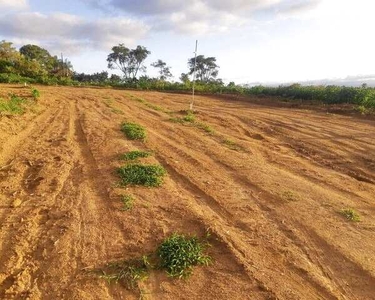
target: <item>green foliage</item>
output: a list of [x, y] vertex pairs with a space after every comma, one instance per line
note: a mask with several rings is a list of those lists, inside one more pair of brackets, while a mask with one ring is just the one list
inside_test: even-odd
[[7, 112], [11, 114], [20, 114], [24, 113], [24, 109], [23, 105], [26, 101], [25, 99], [17, 96], [13, 94], [11, 94], [9, 99], [8, 100], [0, 99], [0, 112]]
[[158, 69], [159, 69], [159, 79], [163, 81], [171, 77], [172, 77], [172, 75], [170, 71], [170, 67], [168, 67], [166, 63], [160, 59], [150, 65]]
[[124, 44], [120, 44], [112, 48], [112, 52], [108, 55], [107, 60], [108, 64], [108, 68], [113, 69], [119, 69], [123, 74], [126, 81], [135, 81], [140, 70], [141, 71], [145, 71], [146, 67], [143, 66], [143, 63], [151, 52], [146, 49], [148, 48], [139, 45], [134, 49], [130, 49], [124, 46]]
[[164, 168], [159, 165], [151, 165], [131, 164], [118, 168], [118, 173], [121, 179], [121, 183], [123, 186], [132, 185], [141, 185], [149, 187], [156, 187], [161, 185], [163, 181], [163, 177], [165, 176], [166, 172]]
[[211, 262], [211, 258], [203, 253], [207, 245], [202, 243], [195, 237], [187, 237], [183, 235], [173, 234], [172, 236], [163, 241], [163, 243], [158, 247], [157, 253], [160, 259], [160, 266], [166, 270], [169, 276], [181, 278], [189, 276], [192, 271], [192, 267], [196, 265], [207, 265]]
[[121, 201], [123, 205], [123, 206], [122, 210], [127, 211], [133, 208], [134, 203], [135, 199], [130, 195], [121, 195]]
[[126, 122], [122, 124], [121, 129], [130, 140], [144, 140], [146, 137], [146, 132], [143, 126], [139, 125], [140, 124]]
[[116, 262], [108, 264], [105, 269], [100, 276], [102, 278], [106, 280], [110, 283], [122, 283], [129, 289], [136, 289], [138, 286], [138, 282], [148, 278], [148, 270], [150, 266], [147, 256], [144, 256], [140, 259], [134, 259], [126, 261]]
[[351, 209], [344, 209], [340, 211], [341, 215], [342, 215], [348, 220], [354, 222], [359, 222], [360, 220], [360, 216], [355, 210]]
[[36, 99], [40, 98], [40, 91], [38, 89], [34, 88], [32, 88], [32, 98], [33, 96], [34, 100], [38, 100]]
[[257, 86], [243, 90], [245, 94], [257, 95], [276, 96], [286, 97], [288, 98], [304, 100], [317, 100], [327, 104], [336, 104], [343, 103], [356, 104], [366, 108], [375, 107], [375, 89], [373, 88], [362, 87], [328, 86], [303, 86], [299, 84], [294, 84], [289, 86], [269, 87], [261, 86]]
[[195, 116], [193, 112], [189, 110], [188, 112], [187, 110], [187, 114], [182, 118], [183, 120], [183, 121], [191, 123], [195, 122]]
[[189, 59], [188, 62], [189, 70], [189, 74], [192, 75], [196, 70], [196, 76], [197, 80], [202, 82], [207, 83], [214, 80], [217, 76], [218, 74], [218, 70], [219, 66], [216, 63], [216, 58], [214, 57], [207, 57], [207, 58], [203, 55], [198, 55], [195, 59], [195, 57]]
[[126, 153], [121, 156], [121, 159], [127, 161], [137, 160], [139, 158], [145, 158], [150, 156], [151, 154], [150, 152], [140, 151], [131, 151]]
[[214, 133], [214, 132], [213, 128], [206, 124], [201, 122], [196, 122], [195, 124], [197, 128], [201, 129], [208, 133], [212, 133], [210, 134]]

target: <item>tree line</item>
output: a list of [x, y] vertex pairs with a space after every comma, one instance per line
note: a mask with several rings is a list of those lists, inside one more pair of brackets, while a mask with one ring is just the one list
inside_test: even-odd
[[[147, 69], [145, 62], [148, 57], [151, 53], [146, 47], [139, 45], [133, 49], [128, 48], [124, 44], [120, 44], [113, 47], [107, 57], [108, 69], [113, 70], [118, 70], [122, 75], [110, 74], [106, 71], [99, 72], [92, 74], [74, 72], [72, 63], [68, 60], [51, 55], [49, 51], [37, 45], [24, 45], [18, 50], [14, 47], [12, 43], [4, 40], [0, 42], [0, 74], [9, 74], [31, 78], [58, 79], [73, 80], [78, 82], [93, 83], [133, 84], [139, 81], [149, 81], [151, 82], [160, 81], [164, 82], [171, 81], [172, 76], [171, 67], [167, 63], [160, 59], [150, 64], [150, 66], [156, 69], [158, 74], [157, 78], [152, 78], [147, 75]], [[196, 57], [196, 80], [202, 84], [216, 83], [214, 84], [223, 84], [222, 80], [217, 78], [219, 70], [215, 57], [205, 57], [203, 54]], [[189, 82], [190, 78], [194, 71], [195, 58], [194, 57], [187, 60], [188, 71], [180, 75], [179, 79], [184, 83]]]

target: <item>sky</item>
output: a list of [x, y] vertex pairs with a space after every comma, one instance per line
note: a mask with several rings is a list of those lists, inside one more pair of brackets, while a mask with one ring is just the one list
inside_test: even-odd
[[0, 40], [12, 41], [17, 48], [25, 44], [36, 44], [48, 49], [52, 55], [64, 54], [73, 64], [75, 71], [90, 73], [108, 70], [106, 59], [113, 46], [123, 43], [130, 49], [140, 44], [152, 52], [145, 62], [148, 75], [156, 77], [156, 70], [149, 65], [158, 59], [163, 59], [170, 67], [176, 81], [182, 72], [187, 72], [187, 60], [194, 55], [195, 40], [199, 41], [198, 54], [215, 57], [220, 68], [219, 75], [225, 82], [248, 83], [278, 83], [312, 81], [322, 79], [365, 78], [375, 78], [375, 41], [374, 37], [375, 21], [373, 14], [375, 10], [375, 1], [369, 0], [168, 0], [0, 0]]

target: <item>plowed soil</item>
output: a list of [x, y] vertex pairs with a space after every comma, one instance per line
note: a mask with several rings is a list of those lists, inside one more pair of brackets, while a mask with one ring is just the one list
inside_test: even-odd
[[[195, 124], [170, 122], [170, 117], [182, 116], [181, 110], [188, 109], [189, 95], [88, 88], [39, 87], [42, 97], [21, 116], [0, 116], [0, 299], [289, 299], [375, 299], [375, 121], [304, 109], [259, 105], [259, 98], [250, 98], [244, 101], [221, 97], [198, 96], [196, 100], [196, 119], [214, 130], [210, 133]], [[211, 232], [209, 253], [213, 259], [212, 265], [196, 267], [190, 278], [181, 280], [169, 278], [160, 270], [153, 271], [148, 279], [140, 283], [141, 291], [127, 289], [120, 284], [109, 284], [92, 271], [112, 261], [135, 258], [154, 251], [163, 239], [176, 232], [204, 237], [207, 231]], [[161, 164], [169, 173], [160, 188], [131, 187], [124, 189], [119, 187], [115, 169], [122, 164], [118, 155], [134, 149], [153, 151], [154, 155], [142, 161]], [[126, 120], [139, 123], [146, 128], [148, 136], [145, 142], [127, 140], [119, 126]], [[136, 201], [133, 210], [123, 212], [119, 196], [125, 192], [135, 195]], [[12, 92], [26, 97], [31, 91], [18, 86], [1, 85], [0, 97]], [[361, 222], [349, 222], [339, 212], [346, 208], [354, 209], [361, 217]]]

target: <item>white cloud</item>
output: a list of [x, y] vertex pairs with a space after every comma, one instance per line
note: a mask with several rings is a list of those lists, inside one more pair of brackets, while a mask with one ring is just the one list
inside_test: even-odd
[[180, 0], [81, 0], [92, 4], [96, 8], [101, 7], [106, 11], [112, 8], [112, 13], [131, 15], [145, 19], [152, 26], [155, 31], [162, 31], [162, 30], [195, 35], [204, 35], [214, 33], [221, 33], [250, 24], [256, 15], [260, 13], [274, 16], [278, 15], [293, 15], [313, 9], [320, 0], [211, 0], [192, 0], [190, 1]]
[[3, 10], [9, 9], [13, 10], [17, 10], [24, 9], [28, 7], [28, 1], [26, 0], [0, 0], [0, 9]]
[[135, 41], [145, 36], [149, 30], [149, 26], [145, 25], [143, 22], [127, 18], [105, 18], [94, 20], [89, 20], [73, 15], [60, 13], [56, 13], [48, 15], [35, 12], [29, 12], [25, 13], [14, 13], [0, 16], [0, 35], [6, 38], [10, 38], [17, 41], [28, 40], [32, 40], [37, 41], [39, 45], [48, 46], [51, 50], [74, 53], [78, 52], [86, 48], [98, 50], [109, 50], [112, 46], [120, 43], [124, 43], [130, 46], [135, 44]]

